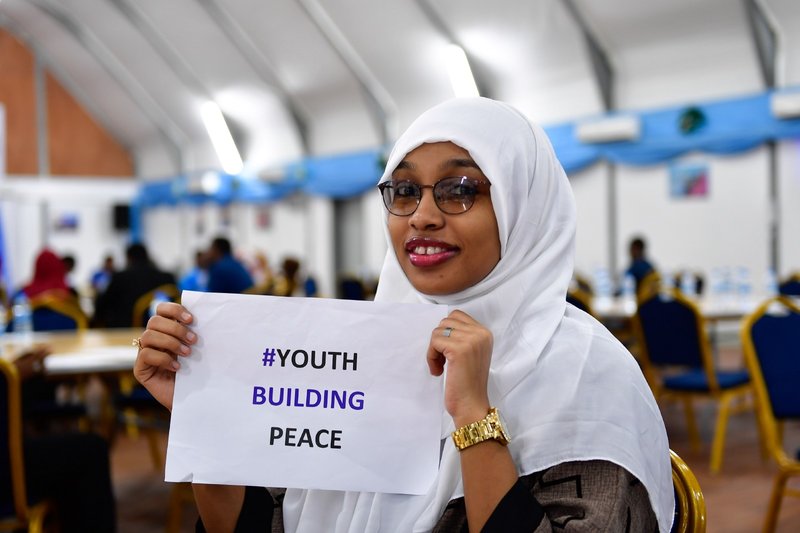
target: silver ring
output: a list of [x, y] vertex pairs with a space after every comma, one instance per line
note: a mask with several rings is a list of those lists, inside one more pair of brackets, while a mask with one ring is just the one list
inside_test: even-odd
[[450, 327], [446, 327], [443, 332], [442, 335], [445, 337], [450, 337], [454, 329], [455, 328]]

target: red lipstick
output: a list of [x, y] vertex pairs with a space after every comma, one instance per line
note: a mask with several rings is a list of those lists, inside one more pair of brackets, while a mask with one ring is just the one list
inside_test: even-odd
[[405, 249], [408, 254], [409, 260], [413, 266], [424, 268], [437, 266], [447, 261], [458, 254], [459, 248], [439, 240], [426, 237], [413, 237], [405, 242]]

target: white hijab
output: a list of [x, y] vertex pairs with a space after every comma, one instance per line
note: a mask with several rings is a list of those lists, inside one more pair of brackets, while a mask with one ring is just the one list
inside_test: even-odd
[[[423, 113], [396, 142], [380, 182], [391, 179], [392, 172], [407, 153], [422, 144], [449, 141], [467, 150], [492, 184], [490, 192], [499, 230], [502, 257], [491, 273], [474, 286], [453, 295], [432, 297], [416, 292], [403, 273], [386, 232], [388, 247], [375, 300], [442, 303], [465, 311], [492, 331], [495, 341], [489, 381], [490, 402], [502, 411], [512, 436], [509, 449], [521, 476], [568, 461], [607, 460], [624, 467], [645, 485], [662, 533], [671, 530], [674, 503], [668, 442], [660, 412], [635, 360], [596, 320], [565, 303], [566, 290], [572, 274], [576, 215], [570, 185], [545, 133], [509, 105], [483, 98], [452, 99]], [[448, 439], [443, 448], [437, 479], [425, 496], [304, 490], [288, 490], [283, 505], [286, 531], [317, 532], [322, 524], [333, 532], [392, 532], [431, 531], [450, 500], [463, 495], [458, 452]], [[442, 438], [447, 440], [454, 424], [441, 405], [443, 419]]]

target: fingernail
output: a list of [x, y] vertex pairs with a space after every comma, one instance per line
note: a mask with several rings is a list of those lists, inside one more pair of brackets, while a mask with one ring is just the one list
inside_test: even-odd
[[192, 317], [190, 316], [192, 315], [187, 312], [183, 312], [181, 316], [181, 317], [184, 322], [188, 322], [190, 321]]
[[186, 339], [191, 342], [193, 342], [196, 338], [196, 334], [192, 333], [194, 332], [189, 331], [186, 335]]
[[171, 366], [175, 371], [179, 370], [181, 365], [177, 361], [173, 361], [171, 364]]
[[189, 347], [183, 344], [182, 343], [180, 349], [183, 354], [189, 354], [191, 350], [190, 349]]

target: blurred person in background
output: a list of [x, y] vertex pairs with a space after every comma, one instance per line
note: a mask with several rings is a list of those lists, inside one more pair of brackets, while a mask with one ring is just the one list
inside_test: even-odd
[[208, 291], [220, 293], [241, 293], [250, 288], [254, 285], [251, 275], [242, 263], [233, 256], [231, 243], [227, 238], [217, 237], [212, 242], [208, 254], [209, 264]]
[[110, 254], [105, 256], [102, 267], [93, 273], [90, 280], [91, 286], [95, 295], [97, 295], [105, 291], [115, 271], [114, 257]]
[[29, 300], [46, 293], [53, 297], [66, 300], [73, 297], [66, 278], [67, 272], [65, 264], [59, 256], [49, 249], [43, 249], [38, 255], [35, 261], [33, 277], [31, 281], [15, 294], [15, 297], [21, 293], [25, 294]]
[[179, 281], [179, 288], [181, 291], [185, 290], [198, 291], [203, 292], [207, 290], [208, 280], [208, 260], [206, 254], [201, 250], [195, 251], [195, 264]]
[[626, 276], [630, 275], [635, 279], [637, 291], [640, 286], [642, 280], [650, 273], [655, 271], [654, 266], [647, 257], [646, 252], [646, 241], [641, 237], [635, 237], [630, 241], [629, 252], [631, 261], [625, 273]]
[[275, 279], [267, 257], [263, 252], [257, 251], [254, 255], [249, 265], [249, 270], [254, 282], [254, 288], [253, 292], [257, 294], [272, 294]]
[[142, 244], [137, 243], [129, 246], [126, 251], [126, 268], [113, 274], [106, 290], [97, 297], [93, 325], [100, 327], [114, 328], [119, 327], [131, 327], [133, 322], [133, 310], [137, 299], [146, 293], [162, 285], [175, 285], [176, 281], [173, 274], [160, 270], [151, 260], [146, 247]]
[[77, 286], [73, 278], [76, 265], [76, 258], [72, 255], [68, 254], [62, 256], [61, 259], [64, 265], [66, 273], [65, 278], [70, 291], [74, 296], [78, 297], [79, 293], [78, 294]]
[[281, 271], [276, 278], [272, 293], [277, 296], [293, 296], [297, 290], [299, 285], [299, 281], [300, 261], [292, 257], [286, 257], [282, 263]]

